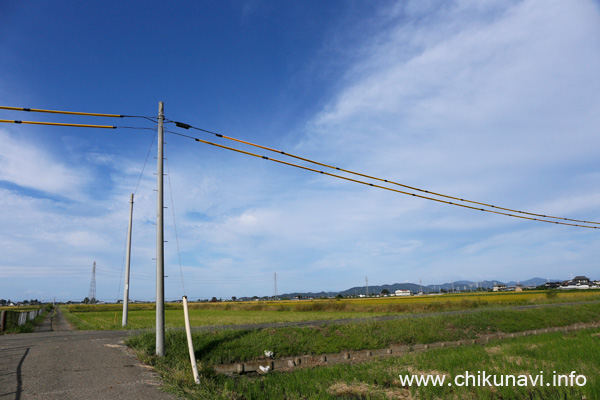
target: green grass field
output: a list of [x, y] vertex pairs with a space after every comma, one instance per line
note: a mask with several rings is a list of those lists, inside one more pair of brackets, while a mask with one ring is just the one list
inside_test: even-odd
[[[171, 380], [176, 374], [169, 374], [170, 390], [189, 399], [417, 399], [535, 399], [543, 400], [564, 399], [600, 399], [599, 370], [597, 360], [600, 355], [598, 340], [600, 329], [564, 334], [556, 333], [513, 339], [484, 346], [441, 349], [356, 364], [341, 364], [325, 367], [304, 368], [291, 373], [273, 372], [263, 375], [233, 377], [210, 375], [209, 371], [203, 373], [201, 385], [190, 385]], [[448, 382], [467, 371], [475, 374], [480, 370], [495, 375], [544, 375], [543, 385], [527, 386], [466, 387], [462, 386], [422, 387], [403, 385], [399, 376], [421, 375], [428, 374], [445, 376]], [[573, 370], [587, 378], [586, 386], [552, 386], [552, 375], [568, 374]]]
[[[583, 304], [521, 310], [502, 310], [486, 309], [473, 313], [445, 316], [426, 316], [398, 321], [369, 322], [319, 327], [294, 327], [254, 330], [238, 330], [194, 333], [194, 347], [201, 371], [201, 385], [193, 385], [185, 334], [180, 331], [169, 331], [166, 338], [166, 356], [159, 358], [153, 355], [155, 346], [153, 332], [131, 337], [128, 342], [144, 362], [154, 366], [162, 375], [170, 390], [191, 399], [254, 399], [271, 398], [294, 399], [359, 399], [412, 398], [451, 399], [460, 398], [519, 399], [523, 398], [552, 399], [599, 398], [598, 361], [600, 329], [565, 334], [559, 333], [513, 339], [488, 345], [436, 350], [358, 364], [347, 364], [301, 369], [286, 373], [274, 371], [264, 375], [225, 376], [213, 374], [210, 364], [259, 359], [265, 349], [273, 350], [276, 358], [296, 355], [332, 353], [344, 350], [377, 349], [393, 344], [410, 344], [470, 338], [497, 332], [514, 332], [584, 322], [600, 321], [600, 303]], [[571, 371], [586, 375], [587, 383], [584, 387], [497, 387], [493, 388], [437, 387], [420, 388], [401, 384], [399, 375], [408, 376], [431, 372], [452, 377], [464, 371], [483, 371], [492, 374], [539, 374], [542, 369], [549, 377], [555, 372], [568, 375]]]

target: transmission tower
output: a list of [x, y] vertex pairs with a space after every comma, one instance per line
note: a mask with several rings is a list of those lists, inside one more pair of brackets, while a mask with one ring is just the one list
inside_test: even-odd
[[366, 297], [369, 297], [368, 282], [368, 277], [365, 277], [366, 289]]
[[92, 304], [96, 302], [96, 276], [95, 278], [96, 270], [96, 262], [94, 259], [92, 273], [92, 277], [90, 285], [88, 297], [90, 301]]
[[277, 286], [277, 275], [275, 271], [274, 276], [274, 294], [273, 299], [276, 300], [277, 300], [278, 293]]

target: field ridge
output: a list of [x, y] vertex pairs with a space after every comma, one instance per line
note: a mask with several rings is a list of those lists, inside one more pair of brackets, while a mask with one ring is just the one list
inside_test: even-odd
[[600, 327], [600, 322], [593, 322], [589, 323], [579, 323], [563, 326], [543, 328], [511, 333], [497, 333], [481, 336], [475, 339], [462, 339], [454, 341], [442, 341], [430, 343], [424, 343], [393, 345], [387, 348], [382, 348], [352, 351], [344, 351], [335, 353], [315, 355], [304, 355], [275, 359], [263, 358], [242, 362], [210, 365], [216, 373], [223, 374], [264, 373], [261, 367], [267, 371], [290, 371], [296, 368], [301, 368], [342, 363], [352, 363], [368, 361], [374, 357], [387, 357], [400, 356], [410, 352], [452, 347], [487, 344], [493, 341], [499, 341], [519, 337], [537, 335], [556, 332], [567, 332]]

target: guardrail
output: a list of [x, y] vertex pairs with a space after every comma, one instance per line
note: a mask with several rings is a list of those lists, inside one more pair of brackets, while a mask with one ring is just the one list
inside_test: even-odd
[[9, 329], [16, 326], [23, 326], [28, 321], [33, 320], [44, 312], [45, 307], [40, 307], [38, 310], [24, 311], [2, 310], [0, 313], [0, 332], [4, 332]]

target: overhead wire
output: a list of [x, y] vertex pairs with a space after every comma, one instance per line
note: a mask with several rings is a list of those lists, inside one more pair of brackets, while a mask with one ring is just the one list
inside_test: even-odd
[[282, 164], [336, 178], [377, 188], [415, 197], [429, 200], [445, 204], [457, 206], [469, 209], [503, 215], [518, 218], [535, 221], [578, 227], [593, 229], [600, 229], [599, 227], [562, 222], [530, 217], [499, 211], [476, 207], [417, 194], [404, 191], [367, 182], [335, 174], [300, 165], [277, 159], [264, 156], [258, 154], [211, 142], [201, 139], [171, 131], [165, 130], [166, 132], [193, 139], [198, 142], [206, 144], [247, 155], [271, 161]]
[[116, 126], [115, 129], [124, 129], [143, 130], [148, 130], [156, 132], [157, 130], [157, 128], [156, 127], [152, 128], [146, 127], [139, 127], [121, 126]]
[[[486, 203], [443, 194], [388, 180], [326, 164], [279, 150], [271, 148], [225, 135], [212, 131], [181, 122], [170, 120], [164, 120], [168, 123], [174, 123], [177, 127], [185, 129], [192, 129], [214, 135], [218, 137], [255, 147], [280, 154], [310, 163], [342, 172], [402, 187], [430, 195], [456, 200], [465, 203], [469, 203], [492, 208], [498, 210], [508, 211], [510, 213], [497, 212], [493, 210], [486, 210], [489, 212], [493, 212], [503, 215], [517, 216], [511, 213], [523, 214], [537, 217], [582, 223], [587, 224], [600, 225], [600, 222], [581, 220], [571, 218], [559, 217], [502, 207]], [[36, 112], [45, 113], [88, 116], [123, 118], [125, 117], [146, 119], [155, 123], [157, 122], [156, 118], [134, 115], [112, 114], [69, 111], [0, 106], [0, 109], [15, 111]], [[0, 119], [0, 123], [32, 124], [39, 125], [115, 129], [119, 128], [124, 129], [138, 129], [155, 130], [155, 128], [138, 127], [83, 124], [10, 120], [6, 120]], [[484, 210], [477, 207], [462, 205], [461, 206], [478, 210]], [[191, 138], [190, 136], [174, 132], [170, 132]], [[422, 197], [435, 200], [426, 196], [420, 196], [410, 193], [418, 197]], [[581, 226], [577, 224], [564, 224], [562, 225]], [[524, 219], [541, 220], [538, 218], [526, 218]], [[452, 202], [447, 202], [449, 204], [460, 205]], [[322, 170], [317, 172], [324, 173]], [[402, 191], [398, 192], [408, 194]]]
[[[136, 118], [145, 119], [154, 123], [157, 123], [157, 118], [152, 117], [133, 115], [97, 113], [70, 111], [41, 109], [17, 107], [0, 106], [0, 110], [32, 112], [55, 114], [99, 117], [120, 118]], [[28, 121], [18, 120], [12, 120], [0, 119], [0, 123], [28, 124], [37, 125], [58, 126], [75, 127], [94, 128], [115, 129], [119, 128], [126, 129], [153, 129], [151, 128], [126, 126], [103, 125], [81, 124], [54, 122]]]
[[36, 112], [45, 113], [57, 114], [76, 115], [87, 116], [108, 117], [123, 118], [125, 115], [116, 114], [94, 113], [68, 111], [54, 110], [40, 109], [30, 108], [14, 107], [0, 106], [0, 109], [14, 111]]
[[[158, 132], [157, 133], [157, 128], [153, 129], [155, 133], [152, 139], [142, 168], [135, 188], [133, 194], [137, 194], [138, 189], [144, 174], [145, 168], [155, 140]], [[118, 292], [116, 300], [120, 299], [121, 293], [121, 284], [123, 279], [124, 273], [124, 269], [126, 257], [127, 245], [127, 236], [128, 230], [126, 233], [124, 244], [122, 260], [121, 266], [120, 277]]]
[[175, 215], [174, 206], [173, 194], [170, 176], [170, 172], [168, 160], [168, 157], [165, 157], [167, 169], [167, 179], [169, 186], [169, 191], [171, 203], [171, 208], [173, 220], [174, 230], [177, 250], [179, 265], [181, 282], [183, 294], [184, 298], [186, 295], [182, 266], [180, 247], [179, 244], [177, 227]]
[[28, 124], [35, 125], [57, 126], [74, 127], [88, 128], [111, 129], [123, 129], [146, 130], [151, 130], [155, 132], [156, 128], [143, 127], [121, 126], [105, 125], [83, 124], [64, 123], [50, 122], [30, 121], [14, 120], [10, 120], [0, 119], [0, 123]]
[[[137, 183], [134, 192], [136, 194], [140, 184], [153, 144], [157, 134], [157, 128], [125, 126], [98, 125], [49, 122], [10, 120], [0, 120], [0, 122], [5, 123], [25, 124], [72, 127], [95, 128], [115, 129], [119, 128], [124, 129], [147, 130], [151, 130], [155, 132]], [[158, 119], [144, 116], [113, 114], [66, 111], [14, 107], [0, 106], [0, 110], [20, 111], [70, 115], [101, 117], [124, 118], [138, 118], [148, 120], [156, 125]], [[120, 293], [123, 276], [123, 268], [125, 259], [126, 247], [125, 243], [121, 268], [117, 299], [120, 297]]]
[[40, 109], [30, 108], [16, 107], [0, 106], [0, 110], [20, 111], [31, 112], [35, 112], [57, 114], [70, 115], [91, 116], [102, 117], [125, 118], [140, 118], [149, 120], [153, 122], [157, 122], [157, 119], [152, 117], [132, 115], [112, 114], [100, 113], [78, 112], [70, 111], [54, 110]]
[[12, 120], [8, 120], [0, 119], [0, 123], [28, 124], [37, 125], [59, 126], [74, 127], [95, 128], [114, 129], [118, 128], [116, 126], [104, 125], [80, 124], [65, 123], [47, 122], [30, 121]]
[[158, 132], [155, 128], [154, 130], [154, 135], [150, 144], [143, 166], [134, 191], [134, 195], [137, 194], [137, 191], [141, 182], [143, 175], [146, 166], [155, 140]]
[[[502, 207], [482, 202], [470, 200], [453, 196], [443, 194], [428, 190], [423, 189], [385, 179], [333, 166], [286, 152], [232, 137], [212, 131], [196, 127], [185, 123], [168, 120], [173, 123], [178, 127], [185, 129], [192, 129], [211, 134], [221, 138], [251, 146], [280, 154], [303, 161], [342, 172], [402, 187], [431, 195], [483, 206], [514, 213], [534, 216], [538, 217], [590, 224], [600, 225], [600, 222], [588, 221], [542, 214]], [[179, 134], [182, 136], [191, 137], [187, 135]]]
[[119, 274], [120, 279], [118, 288], [117, 297], [116, 296], [115, 301], [116, 303], [121, 296], [121, 284], [123, 280], [124, 276], [124, 269], [126, 256], [127, 248], [127, 244], [128, 232], [126, 232], [124, 244], [122, 260], [120, 273]]

